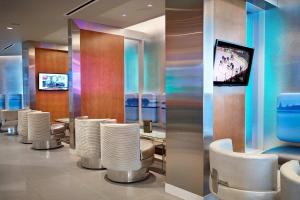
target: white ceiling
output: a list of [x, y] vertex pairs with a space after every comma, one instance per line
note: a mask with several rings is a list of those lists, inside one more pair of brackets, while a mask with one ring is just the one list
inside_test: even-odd
[[[68, 18], [77, 18], [85, 20], [124, 28], [144, 21], [150, 19], [160, 16], [164, 14], [164, 0], [99, 0], [69, 17], [66, 17], [64, 14], [89, 0], [0, 0], [0, 55], [4, 55], [21, 54], [21, 46], [19, 42], [29, 40], [51, 42], [62, 44], [67, 44], [67, 22]], [[12, 43], [16, 45], [6, 50], [2, 49]], [[8, 26], [13, 27], [13, 30], [6, 30]], [[152, 4], [152, 7], [148, 7], [147, 4]], [[126, 18], [121, 15], [126, 13]]]

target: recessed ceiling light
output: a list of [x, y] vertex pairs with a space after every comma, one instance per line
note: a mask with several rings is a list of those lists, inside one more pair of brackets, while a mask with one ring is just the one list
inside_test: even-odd
[[11, 27], [6, 27], [6, 29], [10, 30], [14, 29]]
[[153, 5], [149, 3], [147, 6], [148, 7], [152, 7]]
[[124, 17], [128, 16], [126, 14], [122, 14], [123, 18]]

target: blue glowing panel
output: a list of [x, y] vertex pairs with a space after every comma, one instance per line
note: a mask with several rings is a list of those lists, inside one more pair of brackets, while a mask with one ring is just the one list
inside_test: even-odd
[[5, 109], [5, 96], [4, 95], [0, 95], [0, 110], [3, 109]]
[[7, 95], [8, 110], [17, 110], [22, 108], [22, 95], [20, 94], [13, 94], [11, 95]]
[[277, 102], [277, 137], [281, 140], [288, 142], [300, 143], [300, 93], [284, 93], [279, 95]]
[[126, 94], [125, 97], [125, 108], [126, 118], [126, 122], [137, 122], [139, 118], [139, 94], [137, 93], [134, 93], [130, 94]]
[[158, 102], [158, 98], [157, 94], [151, 93], [147, 93], [149, 94], [143, 94], [142, 99], [142, 119], [145, 120], [150, 120], [153, 122], [158, 122], [158, 113], [159, 109]]
[[[247, 87], [246, 88], [246, 110], [245, 121], [246, 121], [245, 125], [246, 131], [245, 129], [246, 134], [245, 139], [246, 137], [246, 145], [247, 147], [252, 146], [253, 128], [253, 107], [254, 109], [253, 102], [253, 95], [254, 91], [253, 84], [253, 73], [255, 66], [253, 61], [253, 66], [251, 71], [250, 72], [249, 82]], [[247, 37], [247, 46], [254, 46], [254, 14], [247, 14], [246, 20], [247, 24], [246, 30], [247, 29], [246, 35]]]

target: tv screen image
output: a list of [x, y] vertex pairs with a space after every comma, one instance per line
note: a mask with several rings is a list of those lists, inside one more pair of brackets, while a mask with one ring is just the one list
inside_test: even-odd
[[221, 41], [217, 40], [215, 47], [214, 70], [214, 85], [247, 85], [249, 79], [254, 50], [254, 49]]
[[68, 75], [66, 74], [57, 74], [43, 73], [39, 73], [39, 90], [47, 90], [51, 91], [52, 90], [68, 90]]

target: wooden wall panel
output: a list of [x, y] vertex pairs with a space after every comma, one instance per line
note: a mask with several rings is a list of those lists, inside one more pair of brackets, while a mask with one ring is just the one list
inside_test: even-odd
[[36, 76], [36, 105], [35, 109], [38, 110], [49, 112], [51, 113], [51, 120], [53, 121], [58, 118], [63, 118], [69, 116], [69, 96], [68, 91], [38, 91], [38, 73], [68, 73], [68, 52], [64, 51], [35, 48], [35, 58], [36, 68], [35, 72]]
[[81, 115], [86, 115], [92, 118], [114, 118], [118, 120], [118, 122], [124, 122], [124, 37], [115, 35], [84, 30], [80, 30], [80, 35], [81, 70]]
[[[235, 151], [244, 152], [245, 150], [245, 87], [214, 87], [214, 139], [229, 138], [233, 139], [233, 146]], [[240, 44], [245, 44], [246, 40], [246, 1], [226, 0], [214, 0], [214, 35], [215, 39], [227, 41]]]
[[244, 152], [245, 148], [245, 96], [243, 93], [239, 94], [229, 93], [225, 94], [219, 91], [218, 90], [218, 94], [214, 96], [214, 140], [226, 138], [232, 138], [234, 151], [239, 152]]

